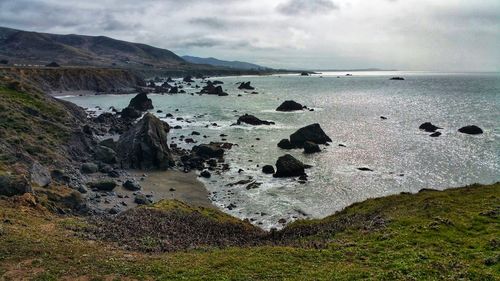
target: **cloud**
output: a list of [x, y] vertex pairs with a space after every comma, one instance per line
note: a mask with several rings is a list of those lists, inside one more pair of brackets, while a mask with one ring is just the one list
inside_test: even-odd
[[286, 2], [278, 5], [277, 10], [282, 14], [291, 16], [293, 15], [316, 14], [325, 14], [340, 8], [336, 4], [329, 0], [287, 0]]
[[280, 68], [361, 68], [374, 66], [380, 68], [420, 70], [477, 70], [500, 71], [498, 47], [500, 43], [500, 0], [471, 1], [467, 0], [380, 0], [376, 1], [356, 0], [145, 0], [103, 0], [97, 1], [75, 0], [0, 0], [0, 26], [51, 33], [68, 34], [102, 35], [128, 41], [139, 42], [174, 51], [182, 55], [187, 54], [233, 60], [249, 61]]

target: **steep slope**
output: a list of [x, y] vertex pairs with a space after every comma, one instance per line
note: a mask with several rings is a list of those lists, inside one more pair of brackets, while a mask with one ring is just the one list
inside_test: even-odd
[[188, 62], [196, 64], [202, 64], [216, 66], [220, 67], [224, 67], [236, 69], [251, 70], [270, 70], [270, 68], [246, 62], [238, 61], [230, 61], [220, 60], [212, 57], [208, 58], [203, 58], [191, 56], [182, 56], [182, 58]]
[[132, 66], [143, 67], [152, 66], [172, 68], [179, 67], [186, 64], [184, 60], [169, 50], [153, 47], [148, 45], [123, 41], [102, 36], [64, 35], [32, 32], [0, 27], [0, 59], [6, 59], [13, 63], [28, 64], [40, 64], [44, 65], [54, 61], [64, 65], [120, 66]]

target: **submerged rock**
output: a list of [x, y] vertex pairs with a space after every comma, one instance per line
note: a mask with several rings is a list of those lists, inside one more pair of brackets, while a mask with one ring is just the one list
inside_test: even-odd
[[118, 141], [117, 147], [120, 163], [123, 168], [150, 169], [166, 169], [174, 164], [167, 142], [167, 134], [169, 129], [168, 125], [150, 113], [147, 113], [137, 124], [128, 131], [123, 134]]
[[134, 108], [135, 109], [139, 111], [146, 111], [154, 108], [152, 102], [152, 100], [148, 98], [146, 93], [139, 93], [133, 98], [131, 100], [128, 107]]
[[246, 114], [244, 115], [239, 117], [237, 121], [238, 126], [239, 125], [242, 123], [244, 123], [252, 125], [274, 125], [275, 123], [271, 121], [262, 120], [252, 115]]
[[304, 175], [306, 166], [300, 161], [295, 158], [289, 154], [286, 154], [286, 155], [279, 157], [276, 163], [276, 172], [273, 177], [294, 177]]
[[443, 129], [441, 128], [436, 126], [429, 122], [422, 123], [419, 127], [420, 130], [423, 130], [427, 132], [434, 132], [439, 129]]
[[469, 134], [473, 135], [482, 134], [483, 132], [483, 130], [479, 127], [474, 125], [470, 125], [468, 126], [463, 127], [459, 129], [458, 130], [458, 131], [465, 134]]
[[277, 111], [281, 111], [285, 112], [303, 110], [304, 108], [304, 106], [292, 100], [286, 100], [275, 110]]
[[313, 142], [317, 144], [325, 144], [333, 141], [326, 134], [322, 129], [319, 124], [315, 123], [302, 128], [301, 128], [291, 135], [290, 136], [290, 140], [291, 144], [299, 148], [303, 147], [305, 142], [309, 141]]

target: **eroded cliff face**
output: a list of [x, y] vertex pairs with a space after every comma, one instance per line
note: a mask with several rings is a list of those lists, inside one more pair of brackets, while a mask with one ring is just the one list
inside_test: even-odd
[[23, 83], [28, 83], [33, 85], [46, 92], [73, 91], [90, 91], [98, 93], [117, 93], [131, 91], [140, 86], [145, 86], [145, 82], [140, 76], [131, 71], [123, 69], [99, 68], [3, 68], [0, 72], [11, 76], [15, 79]]

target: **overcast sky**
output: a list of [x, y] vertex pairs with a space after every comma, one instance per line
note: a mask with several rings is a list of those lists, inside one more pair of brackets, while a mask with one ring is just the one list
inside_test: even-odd
[[222, 59], [248, 61], [272, 67], [293, 68], [328, 69], [365, 68], [372, 67], [407, 70], [470, 71], [500, 71], [500, 0], [140, 0], [80, 0], [0, 0], [0, 26], [51, 33], [71, 33], [93, 35], [104, 35], [124, 40], [144, 43], [169, 49], [180, 55], [212, 56]]

